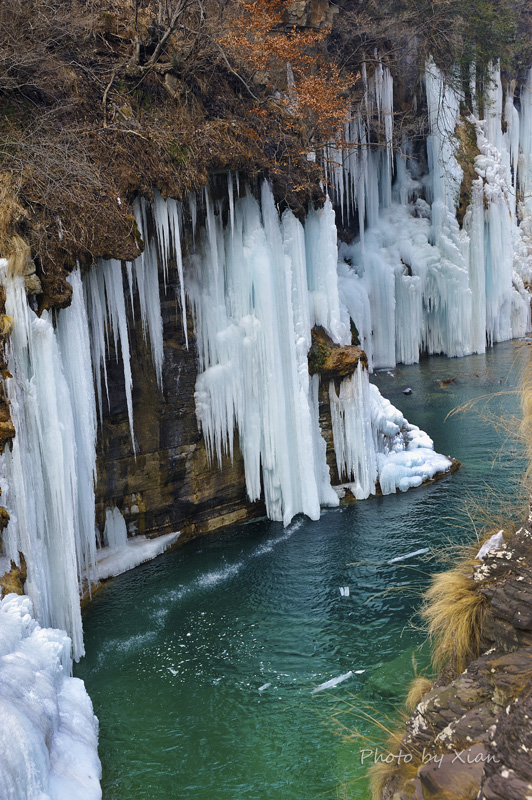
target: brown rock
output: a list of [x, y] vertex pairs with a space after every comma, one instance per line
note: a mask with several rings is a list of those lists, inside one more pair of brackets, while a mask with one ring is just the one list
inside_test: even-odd
[[10, 570], [0, 577], [1, 598], [4, 598], [8, 593], [13, 593], [21, 595], [24, 594], [24, 584], [27, 578], [27, 569], [25, 559], [23, 554], [19, 552], [20, 566], [17, 566], [14, 561], [11, 561]]
[[264, 514], [264, 503], [251, 503], [246, 494], [243, 461], [236, 436], [233, 445], [234, 457], [224, 456], [220, 467], [216, 459], [211, 464], [196, 418], [194, 396], [197, 367], [197, 359], [192, 325], [188, 327], [189, 349], [185, 344], [182, 316], [175, 299], [179, 294], [176, 270], [169, 270], [170, 281], [165, 295], [161, 287], [161, 306], [164, 329], [164, 382], [162, 394], [158, 389], [150, 349], [143, 336], [138, 305], [135, 310], [135, 326], [128, 306], [133, 384], [134, 422], [138, 456], [133, 455], [129, 431], [122, 365], [111, 350], [107, 363], [109, 394], [109, 405], [104, 398], [104, 423], [98, 442], [97, 520], [102, 531], [106, 506], [115, 505], [122, 511], [131, 531], [151, 536], [181, 530], [180, 544], [193, 537]]
[[312, 331], [312, 342], [308, 357], [310, 375], [319, 374], [324, 380], [341, 379], [353, 374], [359, 362], [367, 370], [367, 356], [361, 348], [355, 345], [341, 346], [334, 343], [322, 327], [314, 327]]
[[418, 774], [422, 789], [424, 800], [476, 800], [487, 754], [486, 748], [482, 745], [476, 745], [464, 750], [448, 754], [444, 754], [441, 758], [421, 767]]

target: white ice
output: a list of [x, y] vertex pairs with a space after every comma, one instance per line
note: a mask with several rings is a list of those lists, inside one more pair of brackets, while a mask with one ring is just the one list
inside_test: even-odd
[[376, 111], [381, 127], [394, 112], [384, 88], [391, 79], [378, 61], [373, 78], [363, 74], [364, 102], [344, 133], [354, 147], [347, 155], [331, 146], [328, 155], [335, 165], [331, 175], [336, 201], [344, 221], [358, 214], [360, 233], [354, 243], [341, 245], [338, 278], [344, 323], [354, 320], [371, 367], [389, 367], [399, 363], [415, 363], [423, 352], [460, 356], [485, 350], [486, 344], [522, 336], [530, 327], [530, 294], [526, 287], [532, 279], [532, 71], [520, 91], [520, 110], [512, 102], [515, 85], [511, 83], [504, 97], [498, 66], [494, 65], [487, 91], [485, 120], [471, 119], [476, 128], [480, 153], [475, 162], [478, 178], [473, 181], [470, 204], [460, 229], [456, 217], [462, 173], [456, 154], [461, 98], [430, 60], [427, 64], [425, 80], [430, 131], [427, 140], [428, 168], [424, 173], [410, 143], [404, 139], [395, 157], [395, 172], [391, 171], [390, 133], [385, 133], [386, 148], [371, 149], [367, 146]]
[[28, 597], [9, 594], [0, 603], [0, 752], [0, 795], [3, 800], [99, 800], [102, 796], [100, 785], [101, 769], [97, 751], [98, 724], [83, 682], [76, 678], [69, 677], [71, 668], [70, 653], [72, 643], [64, 631], [39, 626], [33, 617], [32, 603]]
[[409, 559], [418, 555], [425, 554], [429, 552], [429, 548], [422, 548], [415, 551], [408, 553], [404, 555], [393, 558], [386, 562], [387, 564], [391, 564]]
[[348, 672], [327, 681], [321, 684], [315, 688], [311, 693], [314, 694], [327, 689], [333, 688], [348, 679], [353, 675], [353, 671], [348, 671]]
[[440, 474], [447, 472], [451, 466], [450, 459], [435, 452], [431, 438], [416, 426], [409, 423], [400, 411], [381, 395], [377, 387], [369, 383], [368, 373], [359, 363], [353, 376], [342, 381], [338, 394], [333, 380], [329, 385], [329, 393], [333, 434], [338, 473], [342, 484], [348, 488], [357, 499], [364, 499], [375, 492], [378, 481], [383, 494], [389, 494], [418, 486]]
[[180, 532], [163, 535], [149, 539], [144, 536], [137, 536], [129, 538], [126, 543], [118, 547], [105, 546], [98, 550], [96, 571], [98, 580], [102, 580], [119, 575], [145, 562], [153, 559], [162, 553], [175, 543], [180, 536]]
[[504, 545], [504, 541], [503, 530], [501, 530], [497, 533], [492, 535], [481, 547], [476, 555], [476, 559], [483, 560], [484, 558], [491, 550], [500, 548]]
[[198, 254], [190, 257], [188, 295], [193, 311], [200, 366], [195, 395], [197, 416], [211, 457], [220, 464], [225, 453], [232, 459], [234, 438], [238, 434], [244, 461], [247, 494], [252, 501], [259, 498], [263, 489], [268, 517], [288, 523], [299, 512], [317, 520], [321, 504], [338, 505], [338, 499], [332, 490], [325, 462], [325, 448], [317, 420], [317, 384], [309, 379], [307, 354], [311, 343], [311, 325], [321, 323], [336, 342], [348, 342], [349, 330], [341, 319], [336, 278], [337, 248], [331, 205], [310, 215], [305, 229], [289, 210], [280, 219], [269, 186], [264, 182], [260, 204], [250, 194], [235, 200], [233, 225], [225, 230], [220, 214], [216, 214], [207, 190], [204, 195], [206, 226], [198, 236]]
[[92, 383], [88, 325], [84, 309], [81, 280], [77, 272], [70, 277], [73, 288], [72, 306], [61, 313], [55, 331], [48, 311], [38, 317], [28, 306], [23, 277], [10, 278], [4, 273], [3, 282], [6, 298], [6, 312], [15, 320], [7, 351], [9, 371], [13, 377], [5, 381], [16, 436], [1, 458], [0, 465], [5, 481], [3, 501], [10, 514], [10, 520], [3, 537], [6, 555], [18, 563], [20, 550], [25, 555], [28, 571], [26, 590], [33, 601], [36, 617], [43, 626], [66, 630], [72, 639], [74, 656], [78, 658], [84, 653], [79, 598], [79, 580], [82, 573], [90, 578], [94, 572], [95, 549], [94, 531], [95, 423], [95, 403]]

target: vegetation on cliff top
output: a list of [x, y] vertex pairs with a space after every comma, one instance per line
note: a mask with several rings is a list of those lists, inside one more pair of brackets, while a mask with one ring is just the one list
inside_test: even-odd
[[[400, 73], [399, 92], [410, 99], [428, 52], [448, 71], [458, 62], [466, 72], [474, 61], [479, 72], [499, 56], [513, 69], [530, 61], [530, 7], [526, 0], [452, 0], [344, 3], [334, 9], [309, 1], [319, 12], [302, 16], [288, 0], [90, 0], [8, 0], [0, 5], [0, 194], [3, 198], [0, 225], [0, 253], [9, 255], [11, 237], [18, 233], [29, 243], [44, 289], [65, 303], [63, 267], [99, 256], [132, 258], [139, 252], [130, 202], [138, 194], [149, 196], [154, 186], [164, 194], [180, 197], [206, 183], [210, 174], [231, 168], [252, 177], [264, 172], [271, 178], [277, 198], [302, 214], [309, 200], [320, 197], [321, 166], [306, 157], [339, 129], [362, 90], [358, 74], [364, 62], [370, 71], [378, 51]], [[424, 126], [410, 102], [397, 103], [396, 123], [404, 132]], [[375, 144], [380, 139], [376, 120]]]

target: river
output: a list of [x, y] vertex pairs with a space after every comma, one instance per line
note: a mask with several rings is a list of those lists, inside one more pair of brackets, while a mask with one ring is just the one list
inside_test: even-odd
[[[367, 800], [369, 793], [365, 772], [373, 757], [367, 753], [385, 738], [385, 728], [392, 728], [413, 673], [428, 669], [427, 647], [415, 616], [430, 575], [452, 561], [453, 545], [475, 537], [464, 506], [513, 503], [524, 464], [514, 432], [519, 411], [518, 384], [529, 346], [517, 342], [498, 345], [485, 354], [458, 359], [435, 357], [371, 377], [383, 394], [432, 437], [437, 451], [459, 458], [461, 470], [421, 489], [326, 510], [318, 523], [298, 516], [287, 529], [264, 519], [192, 542], [116, 579], [97, 594], [84, 616], [86, 655], [75, 671], [85, 681], [99, 719], [104, 800], [311, 800], [324, 797]], [[478, 399], [473, 409], [445, 418], [454, 407]], [[315, 690], [327, 681], [344, 677], [335, 687]], [[341, 596], [340, 587], [349, 587], [349, 596]]]

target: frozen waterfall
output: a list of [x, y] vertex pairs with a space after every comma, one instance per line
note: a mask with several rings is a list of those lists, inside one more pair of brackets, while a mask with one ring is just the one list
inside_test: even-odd
[[[247, 492], [251, 501], [259, 498], [263, 489], [268, 517], [288, 523], [297, 512], [318, 519], [321, 505], [338, 505], [338, 495], [332, 490], [318, 414], [318, 375], [309, 380], [308, 358], [312, 326], [321, 325], [336, 344], [350, 344], [351, 335], [343, 313], [336, 270], [338, 255], [333, 210], [329, 199], [320, 211], [311, 211], [303, 226], [288, 209], [279, 217], [268, 183], [263, 184], [260, 203], [249, 193], [233, 202], [230, 226], [224, 227], [222, 214], [216, 212], [206, 191], [206, 225], [199, 242], [199, 251], [190, 258], [188, 293], [193, 309], [200, 366], [196, 387], [196, 412], [210, 455], [221, 464], [224, 453], [231, 457], [237, 432], [244, 461]], [[344, 477], [359, 500], [376, 491], [376, 485], [386, 467], [385, 493], [405, 489], [450, 468], [450, 460], [435, 454], [429, 439], [425, 439], [426, 460], [404, 456], [400, 466], [395, 453], [414, 449], [406, 433], [415, 430], [369, 383], [367, 371], [359, 364], [353, 377], [342, 380], [338, 398], [333, 381], [329, 389], [334, 443], [339, 474]], [[390, 458], [398, 461], [395, 470], [390, 465]]]
[[97, 751], [98, 724], [83, 682], [77, 678], [69, 677], [71, 668], [71, 643], [64, 631], [40, 627], [33, 618], [30, 598], [10, 594], [0, 602], [0, 748], [2, 755], [0, 766], [0, 795], [3, 800], [101, 800], [100, 778], [101, 769]]
[[[532, 206], [528, 200], [531, 170], [532, 70], [521, 90], [519, 112], [513, 102], [513, 84], [504, 99], [498, 67], [494, 66], [486, 100], [486, 120], [470, 119], [476, 133], [479, 154], [474, 161], [478, 178], [472, 182], [469, 206], [460, 229], [456, 215], [463, 174], [457, 158], [456, 130], [461, 124], [459, 94], [447, 84], [433, 62], [427, 63], [425, 86], [429, 125], [426, 171], [408, 141], [403, 140], [394, 158], [387, 121], [393, 113], [393, 92], [382, 90], [392, 79], [385, 67], [377, 70], [375, 79], [364, 78], [365, 101], [344, 132], [353, 147], [346, 157], [331, 147], [327, 156], [336, 164], [331, 174], [335, 200], [345, 218], [358, 220], [359, 236], [350, 244], [341, 244], [339, 272], [340, 296], [345, 313], [354, 321], [372, 367], [383, 367], [416, 362], [422, 352], [460, 356], [474, 352], [484, 352], [486, 345], [524, 335], [530, 329], [530, 295], [524, 286], [532, 276]], [[383, 126], [383, 147], [368, 147], [376, 107]]]
[[15, 321], [8, 349], [8, 366], [13, 378], [5, 382], [16, 436], [1, 458], [5, 489], [3, 499], [11, 518], [2, 537], [6, 555], [18, 563], [20, 551], [25, 555], [28, 571], [26, 590], [33, 600], [36, 617], [43, 626], [66, 630], [72, 639], [74, 657], [79, 658], [84, 653], [79, 596], [82, 575], [90, 578], [94, 570], [95, 550], [94, 496], [96, 427], [95, 404], [91, 366], [88, 323], [84, 307], [81, 277], [77, 271], [70, 276], [73, 289], [72, 305], [60, 313], [57, 332], [47, 311], [39, 317], [28, 306], [23, 277], [7, 278], [4, 260], [4, 284], [7, 312]]

